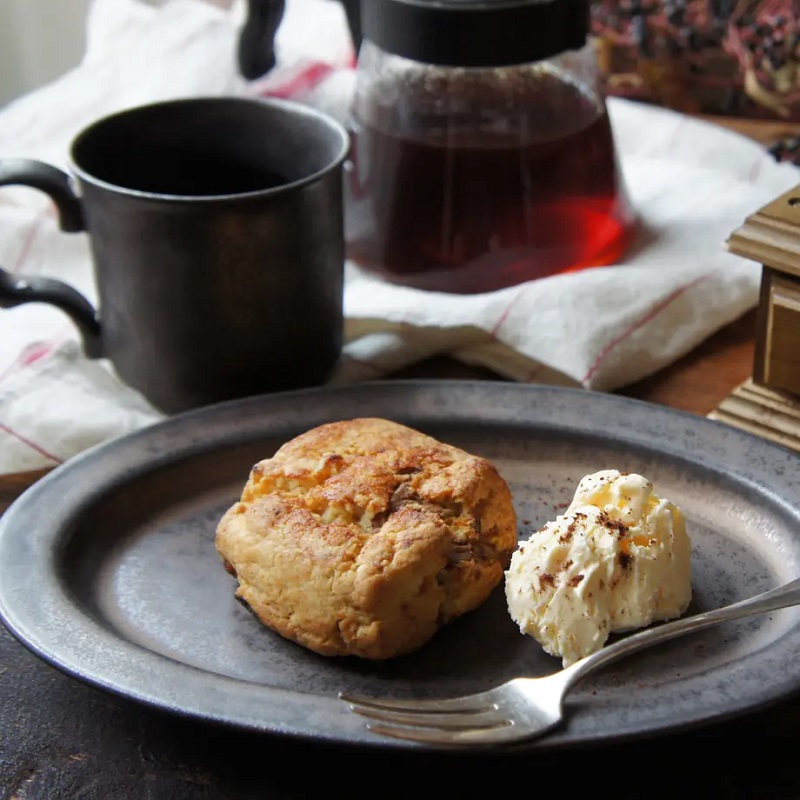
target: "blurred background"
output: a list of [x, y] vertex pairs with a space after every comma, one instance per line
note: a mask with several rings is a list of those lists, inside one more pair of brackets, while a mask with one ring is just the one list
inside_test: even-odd
[[[16, 97], [50, 82], [78, 65], [84, 54], [86, 43], [86, 17], [93, 0], [0, 0], [0, 108]], [[205, 0], [224, 7], [230, 6], [233, 0]], [[155, 5], [169, 0], [139, 0]]]
[[[606, 93], [670, 107], [686, 112], [800, 122], [800, 0], [591, 0], [592, 28], [598, 50], [599, 65]], [[80, 63], [85, 47], [85, 22], [92, 0], [0, 0], [0, 107], [16, 97], [49, 82]], [[205, 0], [225, 7], [244, 0]], [[157, 5], [171, 0], [138, 0]]]
[[0, 0], [0, 107], [20, 95], [54, 79], [79, 63], [85, 49], [85, 19], [91, 0]]

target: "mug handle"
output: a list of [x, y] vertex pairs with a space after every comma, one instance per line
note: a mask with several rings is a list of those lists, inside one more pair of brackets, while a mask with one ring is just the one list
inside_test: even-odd
[[[82, 337], [84, 353], [89, 358], [99, 358], [103, 356], [99, 313], [84, 296], [66, 282], [43, 277], [21, 278], [0, 267], [0, 308], [10, 308], [27, 303], [36, 302], [47, 303], [64, 311], [76, 325]], [[7, 159], [0, 162], [0, 185], [23, 185], [45, 192], [52, 200], [58, 210], [60, 229], [66, 232], [80, 232], [86, 230], [79, 199], [71, 188], [69, 176], [59, 169], [43, 162], [29, 159]]]

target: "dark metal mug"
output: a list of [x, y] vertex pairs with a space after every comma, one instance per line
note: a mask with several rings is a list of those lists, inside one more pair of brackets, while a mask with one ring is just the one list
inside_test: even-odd
[[47, 192], [57, 207], [62, 230], [88, 232], [99, 299], [97, 310], [75, 288], [55, 279], [18, 277], [0, 268], [0, 306], [7, 308], [30, 302], [50, 303], [66, 312], [80, 329], [87, 357], [108, 357], [122, 379], [167, 413], [259, 393], [317, 385], [328, 380], [340, 355], [343, 336], [343, 246], [342, 166], [348, 150], [348, 134], [338, 122], [317, 111], [289, 101], [218, 97], [174, 100], [126, 110], [94, 122], [72, 139], [69, 175], [45, 163], [22, 159], [0, 161], [0, 185], [27, 185]]

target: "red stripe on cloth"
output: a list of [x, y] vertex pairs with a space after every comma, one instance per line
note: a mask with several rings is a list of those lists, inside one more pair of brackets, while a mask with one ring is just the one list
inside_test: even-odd
[[20, 366], [28, 366], [36, 362], [47, 355], [53, 350], [55, 344], [52, 340], [51, 342], [37, 342], [26, 348], [22, 352], [19, 360]]
[[50, 453], [42, 447], [24, 436], [15, 431], [8, 426], [0, 422], [0, 430], [4, 431], [8, 434], [46, 458], [59, 464], [63, 463], [63, 460]]
[[66, 341], [70, 334], [71, 328], [66, 328], [58, 335], [48, 340], [33, 343], [23, 348], [18, 354], [14, 361], [8, 365], [6, 369], [0, 374], [0, 383], [9, 376], [21, 369], [32, 365], [53, 352], [62, 344]]
[[52, 208], [48, 207], [37, 215], [31, 224], [26, 234], [20, 251], [13, 268], [13, 272], [22, 272], [26, 261], [28, 259], [34, 243], [44, 221], [52, 212]]
[[610, 341], [598, 356], [580, 382], [585, 385], [596, 373], [602, 364], [615, 347], [628, 338], [636, 331], [652, 320], [668, 307], [677, 299], [687, 291], [710, 277], [714, 273], [708, 272], [679, 287], [664, 299], [631, 325], [618, 336]]
[[264, 90], [263, 95], [285, 99], [290, 99], [299, 94], [312, 90], [335, 70], [330, 64], [319, 62], [314, 62], [305, 67], [299, 72], [291, 77], [284, 83]]
[[527, 289], [523, 288], [515, 294], [513, 298], [508, 303], [492, 328], [490, 333], [493, 337], [497, 337], [498, 332], [502, 327], [507, 319], [510, 312], [513, 307], [523, 295]]

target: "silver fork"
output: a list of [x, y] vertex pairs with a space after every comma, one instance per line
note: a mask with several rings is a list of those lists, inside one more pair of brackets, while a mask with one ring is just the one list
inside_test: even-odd
[[630, 654], [670, 639], [728, 621], [800, 604], [800, 578], [784, 585], [739, 602], [643, 630], [611, 644], [556, 673], [536, 678], [516, 678], [485, 692], [441, 700], [401, 700], [379, 699], [342, 693], [338, 695], [355, 712], [369, 719], [367, 726], [375, 734], [433, 745], [460, 746], [500, 744], [535, 738], [556, 727], [564, 720], [563, 702], [568, 692], [586, 675]]

